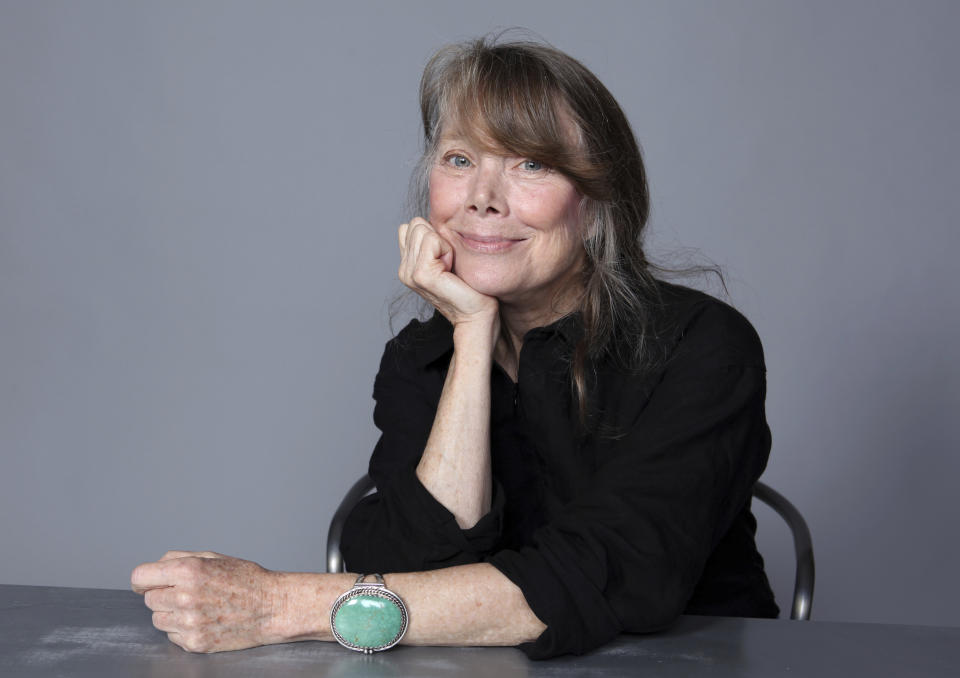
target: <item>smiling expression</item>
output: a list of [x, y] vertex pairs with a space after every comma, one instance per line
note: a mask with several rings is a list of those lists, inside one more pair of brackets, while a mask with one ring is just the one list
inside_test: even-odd
[[534, 160], [484, 148], [460, 135], [446, 134], [441, 137], [430, 175], [430, 222], [454, 248], [454, 272], [476, 291], [498, 298], [501, 302], [534, 310], [549, 309], [576, 288], [583, 256], [580, 211], [581, 196], [569, 178]]

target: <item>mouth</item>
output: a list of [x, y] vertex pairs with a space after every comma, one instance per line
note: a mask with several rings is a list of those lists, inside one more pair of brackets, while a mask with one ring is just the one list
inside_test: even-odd
[[509, 238], [502, 236], [474, 234], [475, 233], [457, 232], [457, 234], [466, 248], [476, 252], [490, 254], [502, 253], [509, 250], [527, 238]]

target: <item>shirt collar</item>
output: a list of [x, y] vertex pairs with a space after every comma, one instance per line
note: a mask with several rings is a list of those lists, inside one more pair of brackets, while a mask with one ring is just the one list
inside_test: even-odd
[[[453, 348], [453, 327], [443, 315], [436, 311], [427, 322], [420, 322], [418, 328], [413, 332], [411, 337], [413, 356], [418, 367], [424, 367], [450, 353]], [[547, 326], [532, 329], [526, 334], [525, 339], [536, 333], [548, 336], [556, 335], [560, 337], [568, 349], [572, 349], [584, 334], [582, 314], [577, 311], [564, 316]]]
[[572, 348], [583, 337], [584, 333], [583, 320], [581, 312], [577, 311], [562, 317], [550, 325], [541, 329], [545, 331], [550, 331], [560, 335], [567, 345]]

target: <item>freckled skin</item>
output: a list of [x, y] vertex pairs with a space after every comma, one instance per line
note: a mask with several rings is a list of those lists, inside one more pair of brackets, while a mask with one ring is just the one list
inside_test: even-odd
[[[172, 641], [188, 650], [199, 652], [239, 649], [263, 644], [263, 638], [270, 635], [269, 625], [274, 613], [271, 594], [275, 575], [253, 562], [207, 553], [200, 555], [181, 555], [177, 552], [170, 552], [157, 564], [155, 576], [164, 577], [165, 587], [143, 588], [146, 603], [154, 612], [154, 624], [161, 630], [167, 631]], [[135, 591], [138, 574], [134, 571]]]
[[[154, 611], [153, 624], [173, 642], [187, 651], [207, 653], [302, 640], [334, 640], [329, 625], [329, 612], [336, 598], [354, 584], [356, 573], [328, 574], [272, 572], [252, 562], [214, 553], [168, 552], [162, 560], [137, 566], [132, 575], [132, 588], [144, 595], [147, 606]], [[535, 638], [546, 628], [528, 608], [520, 590], [491, 565], [483, 563], [418, 573], [387, 574], [386, 585], [403, 599], [410, 612], [409, 625], [403, 643], [424, 645], [512, 645]]]

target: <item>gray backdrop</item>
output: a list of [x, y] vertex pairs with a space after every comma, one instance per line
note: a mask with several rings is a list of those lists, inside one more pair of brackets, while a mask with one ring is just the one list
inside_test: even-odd
[[[386, 301], [397, 291], [395, 234], [418, 141], [415, 89], [424, 60], [440, 44], [508, 26], [525, 26], [586, 62], [620, 99], [644, 146], [654, 197], [652, 249], [672, 261], [692, 247], [726, 268], [733, 302], [752, 319], [765, 343], [769, 368], [769, 417], [776, 441], [766, 479], [793, 499], [811, 522], [818, 562], [815, 619], [960, 625], [956, 504], [960, 335], [955, 275], [960, 181], [958, 4], [951, 2], [797, 1], [582, 3], [129, 2], [4, 2], [0, 6], [0, 582], [124, 588], [132, 567], [171, 548], [214, 549], [289, 570], [321, 570], [326, 525], [343, 490], [362, 472], [376, 436], [371, 419], [373, 378], [388, 330]], [[761, 536], [781, 601], [792, 586], [790, 543], [783, 525], [761, 511]]]

